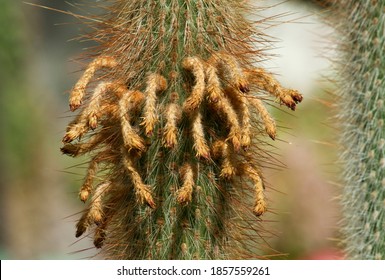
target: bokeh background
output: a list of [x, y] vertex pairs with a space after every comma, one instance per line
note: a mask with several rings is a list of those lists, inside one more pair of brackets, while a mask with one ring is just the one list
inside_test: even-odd
[[[77, 160], [60, 154], [61, 139], [71, 115], [68, 109], [68, 93], [80, 75], [83, 65], [77, 59], [93, 43], [75, 39], [88, 30], [80, 18], [70, 13], [85, 15], [96, 12], [87, 9], [80, 1], [69, 1], [29, 0], [33, 3], [64, 11], [59, 12], [34, 6], [18, 0], [0, 0], [0, 241], [0, 259], [80, 259], [89, 257], [95, 254], [91, 241], [86, 238], [78, 240], [74, 237], [75, 223], [83, 206], [77, 198], [77, 192], [83, 176], [85, 158]], [[265, 170], [265, 177], [269, 183], [268, 194], [271, 212], [264, 217], [265, 229], [272, 232], [271, 237], [267, 241], [271, 247], [282, 253], [276, 258], [291, 259], [338, 259], [343, 257], [338, 245], [340, 213], [338, 203], [340, 187], [338, 183], [338, 149], [336, 141], [338, 134], [333, 117], [335, 113], [331, 61], [333, 57], [332, 43], [329, 39], [333, 31], [331, 27], [325, 25], [322, 20], [325, 9], [321, 1], [252, 1], [271, 8], [250, 14], [250, 18], [273, 17], [269, 26], [264, 26], [264, 32], [275, 38], [275, 49], [270, 50], [272, 56], [263, 66], [275, 73], [284, 86], [299, 89], [306, 98], [294, 113], [287, 110], [273, 107], [269, 108], [279, 123], [278, 140], [274, 141], [272, 150], [286, 167], [278, 170]]]

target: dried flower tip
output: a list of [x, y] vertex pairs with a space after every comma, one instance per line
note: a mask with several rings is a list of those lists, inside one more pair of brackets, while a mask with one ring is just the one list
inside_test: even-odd
[[75, 236], [78, 238], [79, 237], [86, 231], [90, 224], [88, 217], [88, 209], [86, 212], [85, 211], [76, 225], [76, 229], [77, 228]]
[[261, 100], [255, 97], [248, 97], [249, 100], [252, 105], [257, 111], [259, 115], [264, 123], [267, 134], [274, 140], [276, 136], [276, 125], [274, 120], [266, 109]]
[[122, 127], [122, 131], [124, 143], [127, 150], [130, 151], [134, 149], [140, 152], [143, 152], [146, 148], [144, 141], [134, 130], [129, 124], [129, 122], [125, 120], [121, 121]]
[[264, 214], [267, 210], [267, 205], [264, 199], [264, 196], [259, 197], [261, 198], [256, 198], [256, 201], [255, 206], [253, 211], [256, 216], [260, 216]]
[[202, 116], [201, 112], [197, 112], [199, 113], [196, 113], [192, 120], [192, 135], [194, 142], [194, 148], [196, 152], [196, 155], [199, 159], [199, 157], [206, 158], [206, 159], [210, 158], [210, 151], [208, 146], [204, 135], [204, 131], [202, 123]]
[[99, 205], [96, 206], [92, 205], [92, 209], [91, 207], [89, 214], [91, 222], [92, 221], [96, 224], [100, 224], [101, 220], [102, 222], [103, 214], [102, 210], [99, 206]]
[[267, 204], [265, 198], [263, 182], [257, 170], [256, 170], [248, 164], [244, 164], [243, 168], [244, 173], [254, 182], [255, 192], [255, 205], [253, 210], [255, 215], [259, 216], [265, 213], [267, 209]]
[[177, 194], [177, 202], [182, 205], [186, 205], [191, 202], [192, 198], [192, 193], [189, 189], [183, 188], [179, 190]]
[[97, 126], [100, 113], [101, 109], [100, 110], [101, 102], [104, 93], [108, 91], [111, 83], [101, 82], [95, 89], [88, 105], [84, 110], [85, 111], [81, 114], [88, 119], [88, 125], [91, 129], [95, 129]]
[[[241, 132], [240, 143], [243, 149], [246, 150], [250, 147], [251, 143], [251, 139], [250, 126], [248, 121], [247, 125], [245, 122], [244, 124]], [[248, 120], [250, 119], [248, 118], [247, 118]]]
[[221, 84], [217, 73], [217, 69], [211, 65], [207, 63], [205, 66], [206, 84], [206, 89], [208, 94], [208, 98], [211, 103], [215, 103], [219, 101], [223, 96], [223, 93], [221, 88]]
[[240, 141], [240, 144], [244, 150], [246, 150], [250, 147], [251, 143], [251, 140], [250, 133], [251, 132], [247, 131], [242, 130]]
[[183, 106], [185, 112], [193, 112], [198, 109], [204, 98], [205, 88], [205, 76], [203, 64], [199, 58], [195, 57], [188, 57], [183, 60], [182, 65], [184, 69], [191, 71], [195, 79], [195, 84], [192, 89], [190, 96], [186, 100]]
[[151, 135], [158, 120], [157, 103], [156, 105], [157, 99], [157, 93], [165, 90], [167, 86], [166, 80], [161, 76], [157, 74], [150, 74], [147, 79], [146, 87], [145, 92], [146, 98], [143, 112], [144, 116], [143, 117], [143, 121], [140, 125], [144, 126], [146, 135]]
[[105, 56], [100, 56], [90, 63], [80, 79], [79, 79], [71, 93], [69, 101], [71, 111], [75, 110], [80, 106], [85, 95], [86, 88], [89, 83], [93, 77], [96, 71], [97, 71], [104, 67], [109, 68], [113, 68], [117, 66], [117, 63], [114, 58]]
[[106, 234], [104, 228], [101, 228], [99, 227], [95, 229], [94, 241], [93, 242], [94, 246], [99, 249], [102, 247], [106, 237]]
[[75, 157], [79, 155], [81, 150], [81, 145], [77, 144], [73, 144], [67, 143], [69, 144], [66, 144], [61, 148], [60, 149], [63, 154], [69, 155]]
[[110, 186], [110, 182], [103, 182], [97, 186], [92, 200], [90, 204], [89, 217], [90, 221], [91, 221], [98, 225], [102, 222], [103, 217], [102, 202], [102, 198], [105, 192], [107, 192], [107, 191]]
[[78, 143], [74, 144], [68, 143], [64, 145], [61, 149], [62, 153], [65, 154], [75, 157], [81, 155], [82, 155], [92, 150], [98, 145], [105, 139], [103, 134], [99, 133], [97, 134], [92, 136], [88, 141], [89, 142], [82, 143]]
[[283, 89], [283, 93], [280, 97], [281, 102], [294, 111], [296, 107], [296, 103], [297, 104], [302, 101], [303, 97], [297, 90], [287, 89]]
[[69, 126], [65, 135], [62, 140], [63, 143], [69, 143], [73, 141], [74, 139], [79, 138], [83, 135], [89, 130], [88, 126], [84, 123], [76, 123]]
[[147, 204], [150, 208], [154, 209], [156, 206], [156, 205], [153, 198], [151, 190], [151, 186], [142, 184], [143, 185], [140, 185], [136, 186], [136, 196], [141, 204]]
[[79, 193], [79, 197], [81, 201], [85, 202], [88, 198], [92, 190], [92, 184], [98, 170], [98, 166], [99, 160], [98, 156], [95, 156], [91, 161], [89, 165], [85, 179], [83, 184]]
[[181, 175], [183, 183], [183, 184], [182, 188], [178, 190], [177, 195], [177, 200], [179, 204], [183, 205], [187, 205], [192, 199], [192, 195], [194, 183], [194, 173], [192, 167], [190, 166], [192, 165], [185, 163], [181, 169]]
[[123, 161], [124, 165], [130, 176], [134, 187], [136, 196], [139, 203], [143, 204], [145, 203], [151, 207], [151, 208], [155, 208], [155, 203], [152, 196], [150, 188], [151, 187], [144, 184], [141, 177], [138, 172], [134, 167], [133, 163], [131, 159], [126, 151], [122, 151], [124, 155], [123, 157]]
[[120, 100], [119, 103], [120, 121], [124, 143], [127, 150], [135, 149], [139, 151], [144, 151], [145, 147], [144, 140], [139, 136], [130, 123], [130, 113], [135, 106], [137, 102], [143, 100], [143, 94], [138, 91], [127, 91]]
[[87, 188], [82, 189], [84, 188], [82, 188], [79, 193], [79, 197], [82, 202], [85, 202], [88, 198], [90, 194], [89, 190], [91, 189], [88, 185]]
[[236, 175], [236, 169], [232, 163], [232, 157], [233, 153], [231, 149], [228, 144], [224, 141], [217, 140], [219, 141], [214, 142], [212, 149], [213, 149], [213, 154], [216, 159], [221, 159], [222, 163], [221, 164], [221, 171], [219, 176], [226, 179], [230, 179], [234, 176]]
[[98, 119], [98, 115], [96, 114], [91, 114], [89, 117], [89, 123], [88, 121], [89, 126], [91, 129], [95, 129], [97, 127]]
[[239, 63], [234, 56], [221, 52], [220, 52], [213, 55], [207, 62], [212, 65], [218, 69], [219, 75], [223, 81], [228, 83], [230, 87], [240, 90], [242, 92], [249, 92], [249, 85], [247, 79], [247, 77], [241, 67]]
[[262, 68], [256, 68], [258, 69], [249, 70], [248, 75], [249, 73], [249, 78], [252, 82], [254, 84], [261, 89], [262, 89], [274, 96], [278, 98], [280, 102], [284, 104], [291, 109], [295, 111], [296, 104], [302, 101], [303, 97], [295, 90], [287, 89], [283, 88], [280, 84], [274, 77], [272, 74], [268, 73]]
[[235, 167], [234, 167], [229, 159], [230, 158], [224, 158], [222, 165], [222, 171], [221, 169], [220, 177], [224, 178], [228, 180], [229, 180], [234, 176], [236, 175], [236, 171]]
[[175, 103], [170, 103], [167, 107], [165, 113], [166, 123], [164, 127], [163, 138], [163, 145], [168, 148], [172, 148], [176, 146], [177, 142], [178, 132], [178, 128], [177, 126], [181, 118], [181, 111], [179, 105]]

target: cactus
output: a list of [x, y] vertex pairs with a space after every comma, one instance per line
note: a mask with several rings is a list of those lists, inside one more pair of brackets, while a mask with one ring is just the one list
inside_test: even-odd
[[63, 139], [62, 153], [72, 156], [91, 155], [91, 160], [78, 197], [89, 204], [77, 224], [76, 237], [90, 231], [94, 236], [94, 246], [101, 248], [104, 257], [114, 259], [200, 259], [257, 258], [255, 247], [263, 241], [259, 217], [267, 210], [261, 167], [277, 164], [268, 152], [265, 134], [276, 139], [276, 124], [264, 105], [266, 96], [272, 96], [280, 103], [293, 110], [303, 97], [296, 91], [284, 88], [264, 68], [253, 66], [265, 59], [263, 49], [268, 42], [260, 30], [243, 15], [250, 7], [243, 1], [222, 0], [201, 0], [197, 1], [165, 0], [154, 1], [110, 0], [106, 14], [93, 20], [95, 33], [87, 36], [100, 44], [91, 55], [92, 59], [71, 92], [69, 100], [71, 111], [81, 111], [68, 126]]
[[385, 16], [383, 12], [385, 8], [385, 1], [368, 0], [362, 1], [344, 0], [334, 2], [334, 12], [337, 12], [338, 18], [337, 28], [340, 43], [339, 84], [340, 97], [339, 104], [339, 117], [342, 128], [341, 140], [343, 151], [340, 156], [345, 167], [342, 176], [344, 180], [344, 187], [342, 197], [344, 220], [343, 226], [344, 242], [348, 258], [357, 259], [385, 259], [385, 155], [384, 151], [385, 143], [385, 130], [384, 126], [385, 112], [384, 102], [385, 96], [385, 62], [383, 53], [385, 41], [384, 33], [385, 29]]

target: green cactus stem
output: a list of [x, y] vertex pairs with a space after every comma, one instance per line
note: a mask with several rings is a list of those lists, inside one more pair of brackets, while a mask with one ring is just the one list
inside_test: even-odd
[[[261, 166], [275, 164], [266, 147], [265, 134], [274, 139], [276, 135], [275, 123], [265, 108], [263, 99], [268, 95], [293, 110], [302, 97], [297, 91], [283, 88], [269, 72], [255, 66], [265, 57], [263, 52], [265, 37], [244, 15], [250, 8], [242, 1], [200, 0], [196, 1], [168, 0], [151, 1], [115, 0], [107, 7], [108, 13], [96, 20], [95, 33], [90, 36], [100, 44], [93, 54], [92, 60], [70, 94], [70, 109], [81, 111], [68, 126], [63, 141], [62, 153], [73, 156], [90, 155], [91, 159], [79, 196], [88, 205], [77, 225], [77, 237], [87, 232], [94, 234], [94, 245], [102, 249], [103, 257], [115, 259], [198, 259], [257, 258], [255, 247], [264, 240], [259, 218], [267, 209]], [[259, 42], [260, 49], [254, 47]]]

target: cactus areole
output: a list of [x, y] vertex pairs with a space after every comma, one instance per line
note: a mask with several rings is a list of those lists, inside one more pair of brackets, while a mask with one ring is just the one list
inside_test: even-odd
[[62, 153], [75, 157], [87, 154], [91, 159], [78, 197], [88, 205], [77, 225], [76, 237], [92, 233], [95, 247], [100, 248], [104, 258], [119, 259], [203, 259], [256, 258], [256, 244], [263, 244], [263, 234], [260, 230], [260, 217], [267, 209], [261, 166], [271, 163], [264, 138], [268, 135], [274, 140], [276, 136], [276, 125], [266, 108], [262, 97], [271, 96], [278, 102], [293, 110], [303, 98], [297, 91], [283, 88], [272, 75], [257, 65], [264, 58], [263, 47], [267, 42], [256, 24], [246, 19], [244, 15], [250, 7], [242, 1], [197, 0], [121, 1], [115, 0], [107, 7], [108, 13], [98, 19], [93, 36], [100, 46], [91, 54], [93, 58], [71, 92], [69, 102], [70, 110], [80, 112], [68, 126], [63, 141]]

